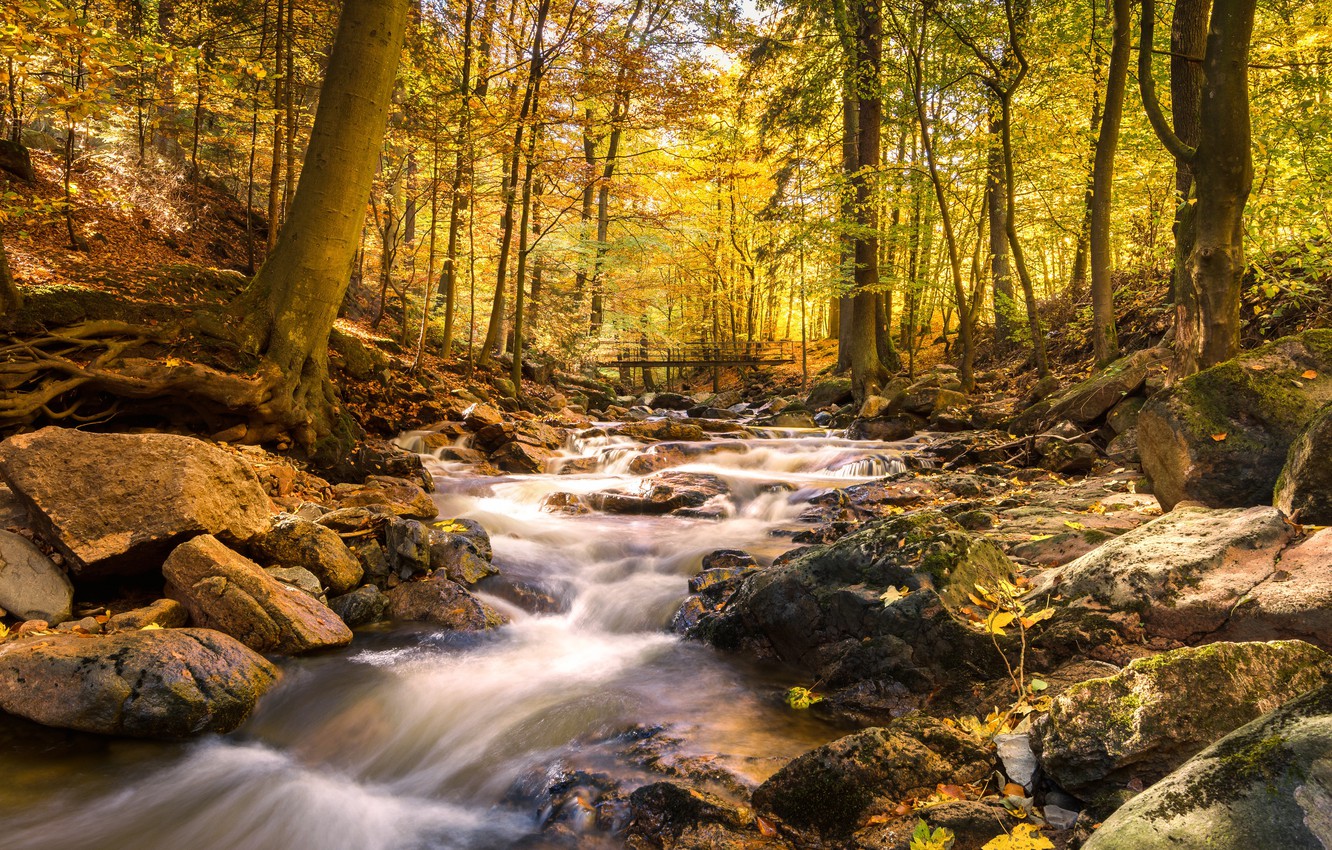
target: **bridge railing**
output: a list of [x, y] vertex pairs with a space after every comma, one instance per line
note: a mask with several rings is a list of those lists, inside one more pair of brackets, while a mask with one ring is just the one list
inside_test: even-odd
[[716, 343], [700, 342], [657, 343], [627, 340], [606, 340], [599, 344], [596, 352], [598, 361], [603, 365], [612, 366], [619, 364], [655, 364], [676, 366], [738, 364], [775, 364], [793, 362], [795, 358], [795, 344], [790, 341], [743, 341]]

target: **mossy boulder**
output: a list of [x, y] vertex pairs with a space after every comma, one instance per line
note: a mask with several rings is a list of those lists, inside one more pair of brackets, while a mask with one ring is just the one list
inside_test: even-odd
[[1149, 348], [1120, 358], [1051, 400], [1050, 408], [1042, 420], [1048, 422], [1067, 419], [1083, 427], [1099, 421], [1113, 408], [1142, 388], [1151, 369], [1163, 367], [1170, 359], [1170, 351], [1162, 348]]
[[1074, 793], [1094, 791], [1105, 782], [1121, 784], [1135, 777], [1148, 783], [1155, 782], [1214, 741], [1284, 703], [1325, 684], [1332, 673], [1332, 659], [1321, 650], [1300, 641], [1261, 643], [1218, 643], [1196, 648], [1186, 648], [1135, 661], [1115, 676], [1090, 680], [1071, 686], [1055, 699], [1049, 713], [1036, 725], [1033, 740], [1046, 773], [1061, 786]]
[[1323, 850], [1332, 845], [1332, 686], [1323, 686], [1232, 732], [1115, 812], [1083, 846], [1083, 850], [1175, 850], [1206, 847], [1210, 850], [1254, 850], [1259, 847], [1286, 850]]
[[[749, 576], [721, 612], [705, 616], [690, 633], [723, 648], [747, 650], [806, 668], [828, 688], [844, 687], [869, 680], [891, 682], [917, 693], [927, 693], [955, 675], [961, 660], [994, 652], [989, 640], [954, 617], [976, 583], [989, 584], [1013, 579], [1013, 565], [996, 544], [970, 534], [939, 512], [925, 511], [869, 523], [829, 545], [803, 549], [779, 564]], [[908, 590], [901, 598], [883, 598], [889, 588]]]
[[743, 831], [753, 829], [753, 813], [713, 794], [672, 782], [659, 782], [641, 787], [633, 792], [629, 797], [630, 821], [625, 834], [628, 846], [637, 850], [685, 850], [691, 848], [719, 850], [752, 846], [746, 840], [757, 836], [744, 836]]
[[[1269, 507], [1217, 510], [1200, 507], [1181, 507], [1158, 519], [1127, 532], [1058, 569], [1045, 572], [1033, 585], [1032, 595], [1041, 598], [1054, 594], [1073, 604], [1085, 599], [1097, 608], [1140, 613], [1149, 634], [1193, 643], [1223, 630], [1238, 605], [1249, 604], [1256, 589], [1275, 573], [1279, 555], [1295, 534], [1280, 511]], [[1269, 637], [1285, 637], [1279, 623], [1274, 622]]]
[[1320, 329], [1286, 337], [1201, 372], [1152, 397], [1138, 417], [1138, 436], [1143, 468], [1153, 484], [1153, 492], [1167, 511], [1183, 499], [1214, 507], [1244, 507], [1269, 503], [1293, 442], [1322, 406], [1332, 400], [1332, 329]]
[[838, 406], [851, 402], [853, 398], [852, 383], [849, 378], [835, 378], [818, 383], [811, 390], [805, 400], [805, 407], [811, 411], [817, 411], [827, 407]]
[[929, 796], [941, 782], [964, 784], [983, 780], [995, 770], [994, 756], [979, 740], [940, 720], [913, 714], [883, 727], [869, 728], [834, 741], [795, 758], [755, 790], [753, 799], [756, 810], [774, 814], [789, 826], [833, 836], [846, 835], [858, 829], [869, 815], [913, 798]]
[[1273, 504], [1302, 523], [1312, 525], [1332, 525], [1332, 403], [1322, 407], [1291, 444], [1284, 467], [1276, 485]]

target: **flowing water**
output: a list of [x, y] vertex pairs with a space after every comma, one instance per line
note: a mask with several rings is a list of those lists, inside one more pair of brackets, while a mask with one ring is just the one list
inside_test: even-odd
[[[0, 723], [0, 847], [21, 850], [88, 844], [103, 850], [386, 850], [515, 847], [538, 832], [551, 811], [540, 791], [551, 779], [573, 770], [607, 775], [631, 787], [668, 777], [645, 766], [644, 748], [656, 753], [658, 766], [698, 765], [756, 784], [793, 756], [837, 736], [840, 731], [783, 705], [784, 689], [800, 683], [793, 672], [759, 665], [673, 637], [667, 627], [705, 553], [718, 548], [745, 548], [765, 563], [792, 544], [780, 531], [794, 527], [811, 494], [900, 470], [903, 446], [854, 442], [820, 433], [770, 432], [760, 438], [699, 444], [693, 462], [676, 469], [719, 475], [732, 491], [718, 501], [722, 519], [554, 514], [540, 509], [547, 494], [637, 487], [628, 465], [645, 447], [617, 438], [574, 439], [565, 454], [596, 472], [484, 478], [430, 457], [442, 517], [471, 517], [489, 529], [501, 577], [484, 584], [480, 595], [511, 618], [511, 624], [484, 635], [456, 635], [417, 626], [361, 630], [348, 650], [282, 662], [283, 680], [238, 733], [184, 744], [95, 739], [12, 722]], [[615, 841], [589, 829], [584, 846], [615, 846]]]

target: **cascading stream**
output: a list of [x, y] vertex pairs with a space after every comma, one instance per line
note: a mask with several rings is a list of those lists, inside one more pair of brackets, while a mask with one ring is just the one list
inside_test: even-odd
[[[448, 634], [424, 626], [362, 630], [349, 650], [282, 662], [284, 679], [238, 734], [180, 745], [90, 739], [25, 725], [0, 726], [0, 792], [0, 844], [11, 850], [34, 850], [94, 838], [101, 849], [400, 850], [404, 848], [506, 848], [540, 829], [539, 778], [572, 769], [604, 772], [631, 787], [663, 778], [623, 755], [628, 741], [656, 733], [673, 741], [673, 759], [700, 757], [749, 783], [759, 782], [788, 759], [837, 735], [838, 730], [783, 705], [783, 690], [800, 683], [792, 672], [756, 665], [674, 637], [666, 629], [705, 553], [720, 548], [745, 548], [765, 563], [791, 545], [772, 531], [793, 526], [812, 493], [901, 470], [904, 445], [857, 442], [822, 434], [775, 436], [690, 445], [690, 461], [672, 470], [715, 474], [730, 487], [718, 520], [659, 516], [568, 515], [543, 511], [541, 502], [552, 493], [638, 488], [644, 480], [627, 472], [631, 461], [652, 448], [615, 438], [575, 438], [566, 453], [593, 473], [483, 478], [431, 457], [441, 517], [473, 517], [490, 531], [501, 578], [478, 592], [513, 622], [485, 636]], [[523, 604], [513, 587], [544, 600], [542, 605]]]

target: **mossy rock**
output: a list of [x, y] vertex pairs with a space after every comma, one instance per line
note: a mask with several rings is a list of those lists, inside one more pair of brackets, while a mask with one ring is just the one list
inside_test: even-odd
[[1323, 850], [1332, 845], [1332, 685], [1325, 685], [1228, 734], [1114, 813], [1083, 846], [1084, 850], [1174, 850], [1205, 847], [1211, 850], [1254, 850], [1259, 847], [1286, 850]]
[[1332, 455], [1332, 402], [1318, 412], [1292, 443], [1274, 492], [1274, 505], [1305, 525], [1332, 525]]
[[1107, 783], [1122, 784], [1133, 778], [1154, 783], [1214, 741], [1284, 703], [1325, 684], [1332, 675], [1332, 659], [1322, 651], [1298, 640], [1266, 643], [1217, 643], [1195, 648], [1185, 648], [1137, 660], [1116, 675], [1075, 684], [1055, 699], [1048, 715], [1037, 725], [1034, 739], [1045, 771], [1058, 784], [1075, 794], [1097, 789]]
[[1332, 330], [1320, 329], [1281, 339], [1201, 372], [1152, 397], [1138, 417], [1139, 443], [1143, 466], [1163, 507], [1168, 510], [1184, 499], [1214, 507], [1244, 507], [1269, 503], [1291, 446], [1302, 429], [1332, 397]]

